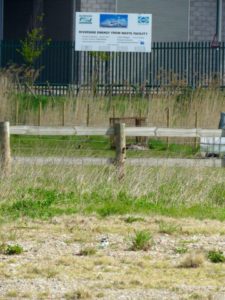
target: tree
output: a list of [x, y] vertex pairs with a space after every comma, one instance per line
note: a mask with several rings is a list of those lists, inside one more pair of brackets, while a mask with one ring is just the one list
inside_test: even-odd
[[[21, 48], [16, 50], [21, 54], [24, 62], [23, 71], [23, 76], [26, 84], [32, 85], [39, 75], [41, 70], [44, 67], [38, 68], [34, 67], [37, 60], [42, 54], [45, 48], [50, 44], [51, 40], [49, 39], [45, 39], [43, 29], [44, 28], [40, 25], [41, 26], [36, 26], [29, 31], [28, 30], [27, 35], [24, 39], [20, 41], [21, 45]], [[44, 15], [42, 15], [37, 17], [37, 22], [34, 23], [42, 24]]]

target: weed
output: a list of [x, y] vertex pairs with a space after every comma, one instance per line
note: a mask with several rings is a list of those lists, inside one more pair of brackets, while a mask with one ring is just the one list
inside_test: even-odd
[[209, 194], [209, 198], [211, 201], [213, 203], [219, 206], [224, 206], [225, 204], [225, 187], [224, 183], [218, 183], [214, 185]]
[[103, 298], [105, 296], [103, 292], [100, 292], [96, 294], [96, 297], [99, 298]]
[[12, 291], [8, 291], [6, 295], [5, 293], [5, 297], [10, 298], [17, 298], [18, 296], [18, 291], [16, 290], [10, 290]]
[[23, 250], [22, 246], [18, 245], [19, 244], [13, 245], [2, 244], [1, 246], [0, 244], [0, 253], [7, 255], [17, 255], [21, 254], [24, 250]]
[[79, 289], [73, 292], [68, 293], [67, 292], [64, 296], [66, 300], [72, 300], [85, 299], [89, 299], [91, 298], [91, 294], [86, 290], [82, 288]]
[[49, 291], [45, 291], [38, 293], [37, 298], [43, 300], [49, 299], [50, 298], [49, 293]]
[[144, 220], [144, 218], [131, 216], [129, 216], [123, 220], [125, 221], [125, 222], [130, 224], [136, 222], [143, 222]]
[[220, 263], [225, 262], [225, 257], [222, 251], [212, 250], [210, 251], [209, 251], [207, 256], [209, 260], [213, 263]]
[[180, 254], [185, 254], [188, 250], [188, 248], [184, 246], [181, 246], [174, 249], [174, 251], [175, 253]]
[[201, 253], [189, 253], [191, 254], [187, 254], [181, 262], [180, 261], [179, 267], [182, 268], [197, 268], [201, 266], [204, 262], [204, 255]]
[[147, 251], [151, 246], [152, 242], [152, 238], [151, 234], [147, 231], [136, 231], [136, 232], [133, 238], [132, 239], [132, 243], [131, 250], [135, 251], [140, 250], [142, 250]]
[[178, 225], [170, 224], [172, 223], [167, 223], [163, 221], [162, 220], [159, 224], [159, 233], [169, 234], [170, 235], [181, 231], [181, 229]]
[[92, 247], [86, 247], [86, 248], [79, 250], [81, 251], [77, 254], [80, 256], [91, 256], [96, 254], [96, 249]]

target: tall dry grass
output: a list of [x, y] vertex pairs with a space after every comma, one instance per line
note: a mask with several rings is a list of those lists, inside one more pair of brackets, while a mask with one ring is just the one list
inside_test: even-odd
[[54, 190], [67, 193], [73, 192], [79, 195], [91, 194], [95, 192], [100, 194], [104, 198], [109, 192], [112, 197], [112, 200], [122, 193], [126, 193], [130, 197], [148, 197], [156, 203], [165, 201], [169, 204], [179, 204], [184, 203], [188, 205], [196, 203], [211, 203], [224, 205], [225, 188], [224, 184], [225, 178], [225, 174], [223, 169], [215, 168], [201, 168], [169, 167], [165, 166], [155, 167], [145, 167], [141, 166], [137, 167], [126, 166], [126, 175], [122, 181], [118, 180], [118, 173], [114, 166], [68, 166], [48, 164], [49, 165], [43, 165], [36, 163], [34, 157], [34, 164], [30, 165], [14, 163], [11, 176], [7, 178], [1, 178], [0, 200], [16, 199], [18, 195], [18, 190], [23, 194], [26, 189], [32, 188]]
[[[169, 108], [170, 115], [169, 126], [174, 127], [192, 128], [196, 126], [196, 112], [197, 114], [197, 126], [203, 128], [217, 128], [221, 111], [225, 111], [225, 93], [217, 86], [213, 85], [206, 89], [200, 87], [194, 90], [183, 85], [171, 93], [171, 89], [165, 88], [157, 93], [142, 95], [127, 95], [101, 96], [95, 97], [90, 93], [81, 92], [78, 96], [68, 95], [67, 97], [39, 96], [30, 94], [29, 96], [22, 93], [17, 93], [13, 92], [11, 81], [7, 73], [2, 72], [0, 75], [0, 118], [8, 119], [11, 123], [38, 125], [40, 120], [42, 125], [50, 125], [54, 126], [59, 125], [84, 125], [95, 126], [108, 126], [110, 117], [146, 117], [146, 122], [148, 126], [167, 127], [167, 109]], [[38, 102], [42, 102], [41, 117], [39, 117], [40, 111]]]
[[[151, 97], [145, 98], [134, 96], [130, 99], [129, 97], [116, 96], [111, 100], [107, 97], [100, 97], [96, 98], [88, 97], [67, 97], [60, 101], [56, 98], [52, 99], [50, 98], [47, 104], [42, 108], [41, 121], [42, 125], [85, 125], [89, 122], [89, 126], [108, 126], [110, 117], [146, 117], [146, 122], [148, 126], [167, 127], [167, 115], [166, 111], [169, 107], [170, 115], [170, 127], [180, 127], [193, 128], [196, 124], [196, 112], [197, 114], [197, 121], [198, 127], [205, 128], [217, 128], [221, 111], [225, 111], [225, 100], [224, 93], [218, 89], [197, 89], [187, 96], [180, 94], [169, 95], [165, 94], [151, 95]], [[23, 104], [19, 103], [19, 109], [18, 122], [21, 124], [27, 124], [38, 125], [38, 109], [32, 109], [32, 104], [23, 110]], [[13, 101], [6, 101], [7, 97], [3, 97], [4, 103], [2, 107], [2, 111], [13, 112], [12, 102], [15, 107], [15, 96]], [[15, 123], [15, 113], [10, 115], [11, 122]], [[36, 98], [29, 101], [38, 101]], [[88, 115], [88, 106], [89, 108], [89, 118]]]

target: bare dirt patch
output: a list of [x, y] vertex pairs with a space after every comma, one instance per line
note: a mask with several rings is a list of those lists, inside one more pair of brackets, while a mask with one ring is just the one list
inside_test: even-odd
[[[0, 299], [7, 299], [128, 299], [225, 299], [225, 263], [212, 264], [207, 258], [208, 251], [215, 249], [225, 252], [225, 223], [214, 221], [200, 221], [189, 219], [176, 219], [161, 217], [113, 217], [101, 219], [94, 216], [55, 217], [50, 221], [32, 221], [24, 219], [11, 224], [1, 225], [0, 238], [0, 244], [20, 244], [25, 251], [19, 255], [12, 255], [0, 254]], [[145, 251], [131, 251], [132, 240], [136, 231], [148, 230], [152, 237], [151, 246]], [[197, 265], [182, 265], [182, 261], [188, 260], [188, 256], [201, 257], [201, 262]]]

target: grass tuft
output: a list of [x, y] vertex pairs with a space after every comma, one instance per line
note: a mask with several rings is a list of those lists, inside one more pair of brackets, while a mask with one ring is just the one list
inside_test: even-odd
[[182, 231], [182, 228], [177, 225], [169, 223], [168, 223], [161, 221], [159, 224], [159, 233], [161, 233], [171, 235]]
[[225, 262], [225, 257], [222, 251], [212, 250], [210, 251], [209, 251], [207, 256], [209, 260], [213, 263], [221, 263]]
[[97, 251], [96, 250], [95, 248], [91, 247], [87, 247], [82, 249], [81, 249], [79, 253], [78, 252], [78, 256], [91, 256], [95, 255]]
[[123, 220], [125, 221], [123, 222], [127, 223], [132, 224], [130, 223], [139, 222], [143, 222], [144, 220], [144, 218], [131, 216], [129, 216]]
[[0, 246], [0, 254], [9, 255], [18, 255], [24, 252], [23, 247], [17, 244], [15, 245], [11, 245], [3, 244], [1, 245]]
[[90, 299], [92, 298], [90, 293], [86, 289], [80, 288], [75, 291], [68, 293], [67, 292], [64, 296], [66, 300], [71, 300], [86, 299]]
[[179, 266], [181, 268], [197, 268], [204, 264], [204, 255], [201, 253], [194, 253], [194, 252], [186, 255], [180, 263]]
[[188, 248], [184, 246], [181, 246], [174, 249], [175, 254], [176, 253], [179, 254], [183, 254], [187, 253], [188, 249]]
[[136, 232], [132, 239], [132, 244], [130, 249], [133, 251], [137, 251], [141, 250], [145, 251], [149, 250], [152, 244], [152, 236], [148, 231], [142, 230], [144, 231], [136, 231]]

